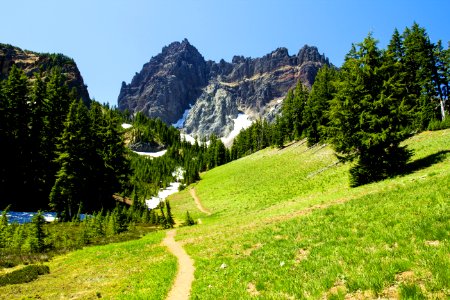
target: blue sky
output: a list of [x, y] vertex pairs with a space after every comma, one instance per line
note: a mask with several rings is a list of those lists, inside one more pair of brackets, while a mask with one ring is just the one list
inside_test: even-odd
[[230, 62], [233, 55], [242, 55], [248, 57], [259, 57], [279, 47], [286, 47], [292, 56], [305, 44], [317, 46], [320, 52], [328, 56], [333, 64], [340, 66], [352, 43], [359, 43], [371, 31], [380, 42], [380, 47], [384, 47], [388, 42], [395, 27], [401, 31], [415, 21], [425, 28], [434, 43], [440, 38], [446, 46], [450, 39], [450, 0], [429, 0], [425, 1], [409, 0], [358, 0], [296, 0], [226, 0], [222, 1], [210, 0], [108, 0], [87, 0], [67, 1], [55, 0], [27, 1], [19, 0], [5, 1], [1, 4], [0, 33], [0, 43], [7, 43], [26, 49], [40, 52], [61, 53], [74, 58], [88, 87], [91, 96], [98, 101], [116, 105], [122, 80], [129, 83], [135, 73], [140, 71], [143, 64], [160, 52], [163, 46], [187, 38], [206, 59], [218, 61], [222, 58]]

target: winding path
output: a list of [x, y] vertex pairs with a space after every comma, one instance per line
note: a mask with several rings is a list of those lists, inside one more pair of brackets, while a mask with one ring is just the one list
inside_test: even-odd
[[203, 206], [199, 198], [196, 193], [195, 188], [191, 188], [190, 190], [190, 194], [194, 200], [198, 209], [202, 212], [208, 215], [211, 215], [211, 212]]
[[170, 252], [177, 257], [178, 263], [178, 271], [173, 285], [166, 299], [171, 300], [178, 300], [189, 299], [192, 283], [194, 280], [194, 273], [195, 269], [193, 261], [180, 244], [174, 238], [176, 234], [176, 230], [174, 229], [166, 232], [167, 234], [162, 243], [167, 246]]

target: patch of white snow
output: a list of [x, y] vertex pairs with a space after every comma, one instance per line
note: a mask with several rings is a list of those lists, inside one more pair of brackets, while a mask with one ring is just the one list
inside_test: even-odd
[[191, 135], [182, 133], [180, 134], [181, 140], [186, 140], [184, 141], [188, 142], [192, 144], [195, 144], [195, 137], [194, 139]]
[[186, 119], [190, 110], [192, 107], [192, 105], [190, 105], [190, 107], [184, 111], [183, 115], [182, 116], [176, 123], [175, 123], [171, 125], [175, 127], [176, 128], [182, 128], [184, 125]]
[[149, 209], [154, 209], [170, 195], [171, 195], [179, 191], [179, 188], [181, 184], [180, 182], [183, 178], [183, 172], [184, 172], [183, 168], [179, 167], [171, 174], [175, 177], [176, 182], [172, 182], [168, 187], [164, 189], [160, 189], [160, 190], [157, 195], [145, 201], [146, 204]]
[[144, 152], [132, 151], [140, 155], [148, 156], [152, 158], [157, 157], [163, 156], [167, 151], [168, 150], [161, 150], [163, 151], [155, 152]]
[[245, 114], [239, 114], [236, 119], [233, 119], [234, 124], [233, 129], [226, 137], [222, 137], [221, 139], [225, 146], [229, 147], [236, 136], [237, 136], [242, 129], [245, 129], [249, 127], [252, 123], [249, 116]]
[[159, 203], [165, 201], [165, 200], [168, 196], [178, 192], [180, 184], [182, 183], [178, 182], [172, 182], [167, 188], [163, 189], [160, 190], [157, 196], [155, 196], [148, 200], [144, 200], [146, 204], [149, 209], [153, 209], [157, 207]]

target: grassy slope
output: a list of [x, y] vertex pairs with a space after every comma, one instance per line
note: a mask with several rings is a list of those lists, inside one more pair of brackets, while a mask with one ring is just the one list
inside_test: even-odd
[[[205, 173], [195, 188], [205, 207], [213, 212], [211, 217], [199, 212], [187, 190], [172, 196], [171, 201], [176, 219], [181, 222], [187, 209], [195, 219], [202, 218], [202, 225], [178, 229], [178, 237], [195, 260], [196, 278], [193, 287], [193, 299], [243, 299], [258, 296], [264, 299], [342, 297], [346, 294], [355, 298], [383, 296], [398, 297], [399, 293], [420, 294], [444, 299], [449, 294], [450, 170], [450, 130], [435, 132], [425, 132], [407, 141], [415, 153], [411, 167], [415, 171], [405, 176], [353, 189], [348, 188], [348, 165], [333, 165], [335, 158], [328, 147], [307, 149], [303, 143], [294, 144], [282, 150], [268, 149]], [[58, 299], [62, 298], [93, 299], [99, 295], [108, 299], [163, 299], [172, 285], [176, 269], [176, 260], [160, 244], [165, 232], [159, 232], [135, 241], [86, 248], [55, 259], [49, 263], [51, 273], [29, 284], [0, 287], [0, 299], [29, 298]], [[224, 263], [228, 266], [223, 269], [219, 267]]]
[[38, 280], [31, 283], [0, 287], [0, 299], [95, 299], [100, 296], [107, 299], [164, 299], [170, 288], [176, 272], [176, 258], [166, 252], [165, 248], [160, 243], [166, 232], [158, 232], [150, 234], [139, 240], [85, 248], [56, 258], [49, 263], [51, 274], [40, 276]]
[[[178, 239], [184, 242], [188, 252], [196, 262], [196, 280], [193, 287], [193, 299], [243, 299], [258, 295], [262, 298], [275, 299], [335, 297], [341, 298], [345, 295], [357, 297], [397, 297], [401, 294], [418, 294], [443, 299], [449, 296], [450, 268], [449, 242], [450, 222], [450, 130], [434, 132], [426, 132], [406, 141], [415, 154], [408, 175], [352, 189], [348, 188], [348, 165], [339, 165], [327, 168], [336, 161], [328, 147], [307, 149], [302, 143], [294, 144], [282, 150], [268, 149], [205, 173], [195, 188], [204, 205], [214, 213], [209, 217], [197, 211], [187, 190], [171, 198], [174, 212], [180, 218], [187, 208], [196, 218], [202, 217], [203, 225], [179, 229]], [[221, 269], [222, 262], [227, 264], [227, 268]]]

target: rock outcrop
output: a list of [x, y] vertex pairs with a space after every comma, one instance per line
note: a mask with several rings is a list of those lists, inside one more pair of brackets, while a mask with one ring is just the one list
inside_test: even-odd
[[325, 56], [319, 53], [317, 48], [305, 45], [297, 54], [290, 56], [286, 48], [280, 48], [260, 58], [246, 58], [242, 56], [234, 56], [231, 63], [223, 60], [217, 63], [212, 61], [206, 61], [195, 48], [185, 39], [182, 43], [176, 42], [162, 49], [162, 53], [151, 59], [149, 63], [145, 64], [141, 72], [136, 74], [130, 84], [123, 83], [118, 100], [119, 109], [126, 109], [134, 113], [140, 111], [151, 117], [158, 117], [168, 124], [172, 124], [181, 118], [186, 109], [190, 109], [182, 127], [186, 133], [203, 137], [213, 133], [219, 136], [226, 136], [233, 128], [233, 120], [241, 113], [245, 113], [254, 118], [262, 117], [272, 119], [278, 112], [282, 101], [288, 90], [296, 85], [299, 79], [306, 86], [311, 87], [319, 68], [329, 62]]
[[154, 57], [147, 63], [143, 67], [140, 73], [136, 73], [130, 84], [126, 85], [123, 81], [118, 101], [118, 107], [123, 110], [127, 109], [132, 112], [142, 111], [149, 116], [154, 117], [158, 117], [169, 124], [175, 123], [182, 115], [189, 104], [193, 104], [208, 81], [208, 68], [204, 59], [194, 46], [189, 44], [188, 40], [184, 40], [180, 43], [176, 42], [162, 49], [162, 53]]
[[40, 70], [41, 70], [45, 73], [49, 71], [54, 67], [59, 67], [66, 77], [69, 88], [75, 88], [78, 94], [86, 104], [90, 101], [89, 93], [78, 68], [74, 60], [61, 54], [55, 54], [39, 53], [20, 49], [20, 48], [5, 44], [0, 44], [0, 79], [6, 79], [13, 65], [15, 65], [24, 71], [29, 78], [33, 78], [34, 74]]

